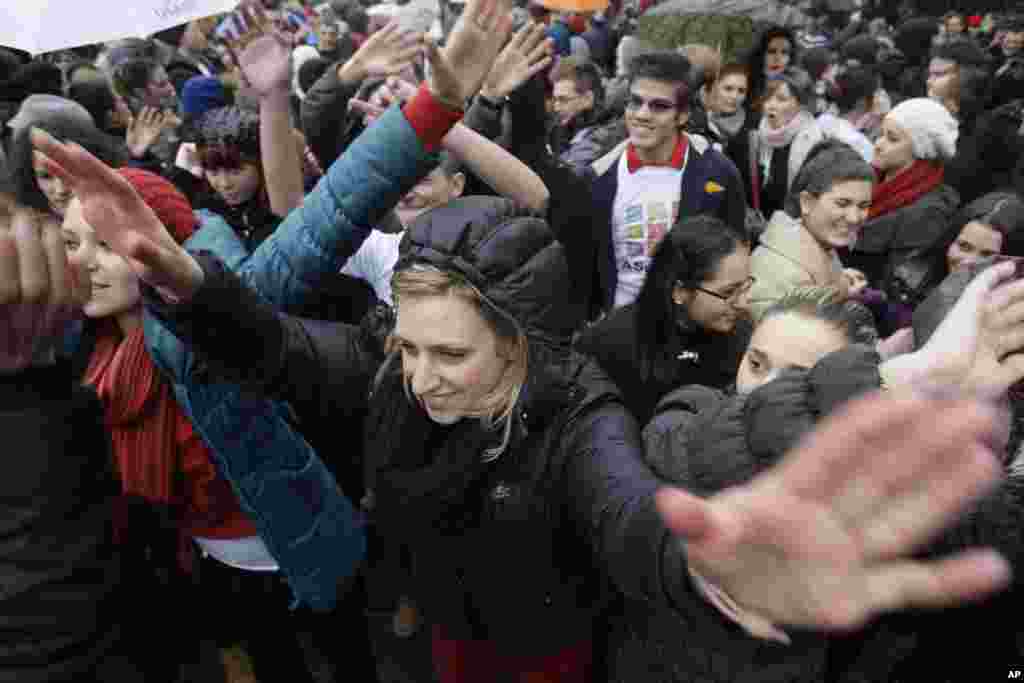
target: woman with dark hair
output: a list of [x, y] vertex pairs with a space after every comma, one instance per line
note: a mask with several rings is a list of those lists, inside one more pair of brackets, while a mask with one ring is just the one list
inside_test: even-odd
[[897, 267], [894, 273], [891, 304], [897, 303], [912, 311], [951, 273], [971, 266], [984, 259], [1001, 254], [1024, 257], [1024, 203], [1016, 193], [1003, 191], [986, 194], [961, 208], [953, 218], [945, 234], [931, 247]]
[[783, 295], [800, 286], [813, 285], [833, 288], [845, 299], [848, 290], [837, 250], [850, 247], [857, 238], [870, 206], [874, 175], [872, 168], [855, 150], [840, 141], [828, 140], [813, 148], [792, 185], [784, 210], [774, 213], [751, 259], [751, 271], [755, 281], [751, 294], [751, 310], [756, 318]]
[[32, 126], [25, 126], [15, 133], [9, 152], [9, 170], [14, 193], [20, 203], [27, 207], [46, 212], [62, 218], [66, 209], [72, 198], [71, 191], [60, 178], [52, 175], [47, 169], [40, 155], [34, 150], [30, 137], [31, 127], [42, 129], [59, 140], [80, 145], [109, 165], [117, 167], [124, 164], [128, 156], [127, 149], [122, 141], [104, 133], [96, 127], [58, 112], [33, 121]]
[[879, 177], [873, 193], [869, 215], [856, 242], [845, 255], [844, 263], [863, 272], [869, 283], [885, 292], [891, 300], [897, 300], [893, 279], [894, 269], [913, 255], [931, 247], [939, 240], [959, 203], [958, 193], [945, 183], [945, 164], [955, 155], [958, 135], [957, 122], [943, 106], [930, 99], [916, 98], [899, 103], [882, 121], [882, 134], [876, 142], [873, 165]]
[[623, 393], [624, 404], [641, 423], [647, 422], [661, 396], [681, 384], [702, 384], [723, 389], [731, 383], [750, 332], [745, 313], [746, 296], [751, 287], [749, 243], [747, 237], [715, 217], [699, 216], [680, 220], [659, 245], [636, 303], [620, 308], [584, 332], [578, 343], [579, 350], [594, 357]]
[[876, 103], [879, 79], [873, 67], [850, 65], [843, 65], [838, 68], [827, 84], [827, 96], [830, 103], [830, 110], [818, 115], [818, 122], [829, 137], [840, 139], [856, 149], [869, 164], [873, 158], [873, 141], [882, 122]]
[[752, 207], [769, 219], [773, 213], [781, 209], [792, 184], [811, 149], [824, 138], [824, 133], [816, 121], [814, 113], [814, 84], [807, 72], [797, 67], [786, 67], [765, 85], [760, 124], [746, 135], [734, 137], [727, 154], [735, 163], [745, 183], [746, 193]]
[[780, 75], [786, 68], [797, 64], [797, 40], [792, 30], [778, 25], [766, 29], [760, 34], [745, 60], [750, 74], [750, 96], [748, 100], [748, 109], [756, 109], [766, 93], [766, 85]]
[[979, 47], [971, 41], [958, 40], [940, 45], [932, 50], [926, 78], [926, 88], [927, 96], [940, 102], [961, 122], [962, 133], [969, 132], [978, 116], [985, 110], [991, 95], [992, 74], [990, 70], [990, 57]]
[[709, 128], [718, 138], [724, 146], [728, 146], [733, 139], [746, 134], [753, 124], [754, 118], [748, 111], [748, 105], [750, 90], [750, 76], [748, 68], [741, 64], [726, 64], [717, 73], [708, 75], [698, 94], [707, 114]]

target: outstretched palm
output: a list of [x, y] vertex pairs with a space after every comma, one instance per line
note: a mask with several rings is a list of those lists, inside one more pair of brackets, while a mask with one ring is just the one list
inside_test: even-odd
[[727, 592], [738, 604], [778, 623], [829, 628], [855, 628], [880, 612], [911, 606], [944, 606], [983, 595], [1004, 585], [1009, 572], [1003, 560], [980, 550], [933, 563], [904, 559], [923, 545], [998, 478], [999, 467], [987, 446], [996, 423], [992, 412], [968, 401], [875, 397], [858, 401], [825, 423], [781, 464], [749, 483], [702, 501], [676, 489], [661, 492], [659, 503], [669, 525], [686, 538], [689, 567]]
[[291, 51], [288, 39], [276, 29], [260, 36], [251, 42], [247, 46], [238, 56], [240, 68], [254, 95], [264, 97], [275, 91], [287, 91], [290, 83], [291, 67]]

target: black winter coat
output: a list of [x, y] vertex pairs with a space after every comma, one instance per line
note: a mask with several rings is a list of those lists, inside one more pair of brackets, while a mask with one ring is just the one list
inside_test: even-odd
[[653, 376], [645, 373], [638, 355], [636, 332], [636, 304], [631, 304], [614, 311], [604, 319], [584, 331], [576, 345], [580, 351], [593, 357], [621, 390], [624, 403], [641, 425], [650, 421], [659, 400], [672, 390], [684, 385], [697, 384], [722, 390], [734, 384], [737, 370], [750, 338], [751, 326], [747, 321], [741, 322], [731, 334], [713, 334], [700, 330], [678, 335], [671, 349], [665, 349], [663, 355], [667, 362]]
[[[371, 546], [399, 544], [409, 551], [417, 600], [425, 601], [428, 618], [458, 636], [490, 639], [509, 654], [549, 654], [591, 637], [590, 622], [600, 604], [602, 579], [607, 575], [624, 594], [655, 604], [680, 604], [694, 600], [682, 544], [674, 543], [652, 501], [659, 482], [642, 462], [639, 429], [597, 366], [554, 355], [549, 363], [536, 366], [514, 415], [512, 446], [472, 484], [465, 509], [475, 521], [459, 532], [427, 531], [408, 517], [409, 534], [377, 536]], [[170, 325], [178, 336], [206, 354], [212, 372], [245, 382], [291, 403], [303, 419], [333, 420], [362, 406], [376, 370], [370, 336], [351, 326], [303, 321], [275, 313], [208, 254], [199, 255], [205, 282], [189, 304], [170, 308], [148, 294], [147, 305]], [[421, 409], [408, 403], [399, 381], [385, 377], [371, 399], [370, 414], [387, 415], [389, 406], [405, 406], [406, 420]], [[402, 424], [391, 422], [389, 431], [369, 434], [369, 478], [395, 455], [380, 446], [401, 435]], [[425, 454], [428, 458], [439, 450], [458, 455], [460, 442], [447, 440], [453, 433], [438, 427], [426, 436], [437, 444]], [[402, 516], [402, 509], [381, 509], [379, 498], [370, 518]]]
[[0, 638], [0, 681], [14, 683], [93, 680], [143, 680], [139, 677], [118, 679], [99, 670], [114, 667], [126, 627], [121, 584], [121, 557], [112, 540], [112, 514], [120, 486], [113, 472], [102, 407], [94, 392], [73, 383], [68, 365], [61, 363], [49, 368], [31, 370], [0, 378], [0, 430], [3, 434], [8, 456], [0, 490]]
[[866, 222], [862, 227], [856, 245], [841, 257], [845, 266], [860, 269], [866, 276], [871, 286], [881, 289], [894, 301], [904, 300], [894, 278], [897, 270], [904, 264], [931, 247], [942, 238], [953, 215], [960, 204], [957, 192], [947, 185], [942, 185], [912, 203]]

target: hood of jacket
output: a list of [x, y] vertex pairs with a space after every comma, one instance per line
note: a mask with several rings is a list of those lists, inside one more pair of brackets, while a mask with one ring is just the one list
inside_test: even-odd
[[401, 244], [397, 271], [417, 263], [423, 263], [457, 273], [474, 285], [491, 303], [516, 320], [531, 341], [557, 348], [567, 348], [574, 332], [583, 324], [583, 310], [567, 298], [571, 285], [565, 250], [545, 220], [505, 199], [493, 197], [463, 197], [419, 216], [408, 228]]
[[[810, 370], [789, 371], [746, 396], [736, 396], [724, 401], [691, 401], [696, 415], [683, 430], [672, 435], [670, 447], [687, 459], [685, 468], [675, 468], [676, 474], [684, 479], [681, 484], [698, 495], [711, 495], [727, 487], [744, 484], [777, 462], [807, 433], [813, 429], [817, 421], [856, 396], [879, 387], [878, 366], [881, 358], [868, 346], [852, 345], [824, 357]], [[659, 456], [665, 460], [677, 460], [675, 453], [663, 453]]]

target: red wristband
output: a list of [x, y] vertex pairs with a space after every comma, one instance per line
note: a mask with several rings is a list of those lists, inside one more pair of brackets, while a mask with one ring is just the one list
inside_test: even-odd
[[430, 91], [426, 83], [422, 83], [416, 95], [403, 107], [403, 113], [427, 151], [434, 152], [440, 147], [442, 140], [452, 127], [462, 119], [464, 112], [454, 110], [440, 103]]

